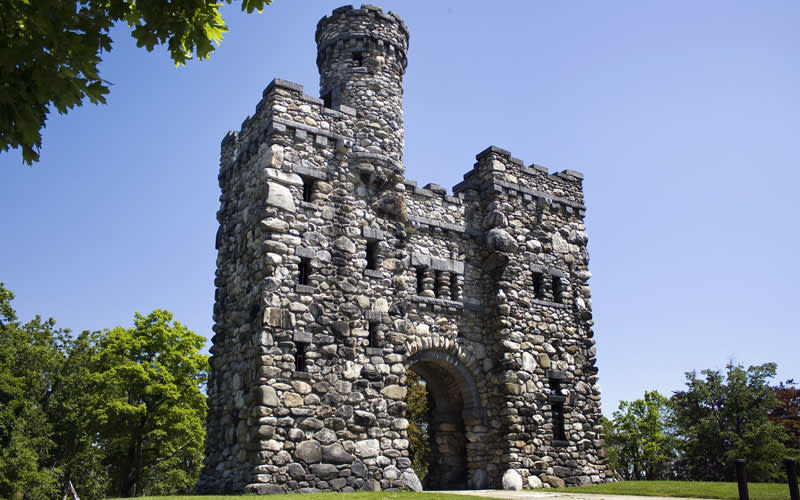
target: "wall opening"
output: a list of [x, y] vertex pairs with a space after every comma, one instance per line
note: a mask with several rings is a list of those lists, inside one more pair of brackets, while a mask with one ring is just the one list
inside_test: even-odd
[[367, 347], [378, 347], [378, 329], [379, 323], [372, 321], [368, 323], [368, 339]]
[[377, 270], [378, 262], [378, 240], [368, 239], [366, 247], [366, 260], [367, 264], [366, 268], [370, 270]]
[[[477, 470], [486, 467], [479, 461], [486, 458], [481, 447], [485, 445], [479, 438], [482, 412], [475, 382], [469, 371], [454, 357], [446, 352], [430, 350], [416, 353], [408, 360], [409, 390], [407, 416], [419, 432], [416, 441], [413, 432], [409, 431], [410, 450], [413, 460], [417, 457], [415, 470], [421, 478], [424, 490], [457, 490], [486, 487], [486, 484], [472, 484]], [[427, 445], [427, 459], [420, 459], [419, 446]], [[422, 475], [416, 469], [424, 465], [428, 467]], [[420, 401], [424, 396], [427, 408]], [[472, 442], [467, 439], [468, 432], [472, 437]], [[476, 476], [484, 477], [485, 473]]]
[[309, 285], [309, 277], [311, 273], [311, 267], [309, 258], [301, 257], [298, 267], [299, 274], [298, 277], [298, 283], [302, 285]]
[[415, 272], [416, 274], [416, 292], [419, 296], [424, 290], [424, 280], [426, 268], [422, 267], [417, 267]]
[[550, 383], [550, 394], [549, 398], [551, 407], [552, 420], [553, 440], [555, 442], [561, 443], [567, 440], [565, 428], [564, 415], [564, 406], [567, 398], [562, 394], [561, 387], [561, 379], [557, 377], [551, 377], [549, 381]]
[[532, 277], [533, 279], [533, 285], [534, 297], [540, 300], [544, 299], [544, 279], [543, 274], [538, 272], [534, 272]]
[[424, 481], [429, 469], [430, 441], [429, 427], [430, 421], [430, 414], [429, 395], [425, 380], [412, 370], [406, 371], [408, 393], [405, 400], [407, 407], [407, 418], [409, 422], [408, 432], [409, 448], [409, 457], [412, 463], [411, 465], [420, 480]]
[[321, 97], [323, 101], [323, 106], [326, 108], [332, 108], [333, 106], [333, 99], [332, 92], [330, 91], [325, 93], [321, 96]]
[[296, 349], [294, 358], [295, 360], [295, 371], [302, 372], [306, 372], [306, 357], [307, 343], [301, 342], [295, 342], [295, 349]]
[[554, 276], [552, 281], [553, 287], [553, 300], [558, 303], [562, 302], [563, 287], [562, 282], [560, 277]]
[[302, 198], [304, 202], [311, 202], [312, 200], [313, 187], [315, 182], [314, 178], [302, 176], [303, 187]]

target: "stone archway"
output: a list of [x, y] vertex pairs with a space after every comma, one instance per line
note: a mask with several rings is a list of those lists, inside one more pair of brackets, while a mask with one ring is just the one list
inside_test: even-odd
[[486, 487], [485, 458], [485, 437], [484, 415], [477, 386], [473, 375], [459, 359], [447, 352], [436, 350], [423, 350], [408, 357], [408, 368], [425, 380], [431, 408], [429, 427], [430, 443], [430, 465], [424, 484], [425, 490], [448, 490]]

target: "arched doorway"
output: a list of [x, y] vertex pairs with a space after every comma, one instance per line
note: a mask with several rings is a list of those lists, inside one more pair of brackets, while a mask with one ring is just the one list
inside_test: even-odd
[[456, 357], [444, 351], [427, 350], [415, 353], [408, 360], [408, 369], [420, 376], [425, 381], [428, 394], [429, 417], [428, 428], [430, 452], [428, 459], [429, 465], [423, 484], [424, 490], [449, 490], [485, 487], [485, 473], [480, 463], [483, 454], [480, 449], [486, 444], [481, 441], [483, 415], [479, 394], [473, 375]]

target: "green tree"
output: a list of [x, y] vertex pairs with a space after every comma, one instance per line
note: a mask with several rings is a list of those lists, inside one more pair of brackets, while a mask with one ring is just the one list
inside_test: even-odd
[[671, 410], [667, 399], [656, 391], [645, 392], [644, 397], [631, 402], [621, 401], [611, 420], [604, 420], [604, 426], [606, 437], [606, 447], [610, 466], [622, 479], [633, 480], [643, 479], [648, 480], [668, 478], [669, 467], [676, 454], [676, 442], [671, 429]]
[[772, 421], [781, 425], [784, 429], [787, 435], [787, 440], [783, 443], [788, 447], [800, 453], [800, 391], [792, 379], [772, 388], [778, 401], [778, 405], [771, 411], [769, 416]]
[[406, 398], [409, 426], [407, 431], [409, 440], [409, 452], [412, 463], [412, 467], [421, 481], [425, 476], [429, 468], [430, 439], [428, 428], [429, 418], [428, 393], [425, 381], [411, 370], [406, 372], [408, 389]]
[[[54, 109], [63, 114], [87, 99], [93, 103], [104, 103], [109, 83], [102, 79], [98, 69], [103, 53], [111, 50], [110, 30], [117, 23], [127, 23], [138, 46], [150, 50], [165, 43], [175, 64], [183, 64], [194, 55], [201, 59], [208, 57], [227, 29], [219, 11], [222, 2], [207, 0], [154, 0], [146, 1], [124, 0], [0, 0], [0, 44], [5, 50], [0, 51], [0, 151], [21, 147], [23, 161], [29, 164], [39, 159], [41, 132], [48, 114]], [[272, 0], [242, 0], [242, 11], [260, 11]], [[234, 0], [225, 0], [229, 5]]]
[[146, 316], [135, 314], [133, 328], [117, 327], [105, 333], [93, 362], [93, 384], [105, 398], [96, 405], [92, 418], [97, 434], [104, 449], [113, 484], [113, 493], [124, 496], [188, 492], [197, 480], [202, 463], [204, 446], [206, 403], [202, 388], [206, 381], [208, 357], [199, 353], [205, 340], [174, 320], [168, 311], [157, 310]]
[[13, 294], [0, 283], [0, 498], [37, 500], [56, 497], [72, 483], [81, 497], [100, 498], [109, 493], [172, 493], [188, 491], [197, 479], [202, 459], [204, 438], [205, 398], [201, 389], [206, 379], [208, 358], [198, 353], [204, 340], [173, 320], [169, 312], [156, 310], [147, 317], [136, 315], [133, 328], [80, 333], [77, 337], [55, 327], [55, 320], [37, 318], [24, 324], [19, 321], [11, 305]]
[[22, 325], [10, 304], [13, 294], [0, 285], [0, 498], [51, 498], [66, 488], [67, 482], [73, 483], [81, 496], [95, 498], [104, 496], [106, 488], [105, 466], [102, 462], [103, 452], [96, 444], [96, 438], [87, 428], [89, 410], [93, 402], [103, 398], [90, 385], [90, 356], [95, 353], [98, 333], [84, 332], [73, 339], [67, 330], [56, 329], [54, 319], [42, 320], [38, 317]]
[[61, 484], [64, 490], [68, 483], [73, 485], [81, 498], [101, 498], [105, 495], [109, 485], [108, 471], [104, 463], [105, 450], [98, 445], [98, 436], [91, 426], [92, 411], [106, 398], [92, 382], [92, 360], [97, 356], [102, 332], [93, 332], [85, 331], [75, 337], [61, 336], [59, 342], [63, 362], [53, 378], [53, 396], [48, 407], [48, 417], [53, 426], [53, 438], [57, 444], [57, 460], [62, 471]]
[[53, 439], [53, 427], [46, 410], [52, 395], [52, 376], [62, 362], [54, 339], [57, 333], [53, 319], [45, 321], [38, 317], [24, 324], [20, 323], [11, 305], [14, 295], [0, 283], [0, 497], [11, 499], [35, 499], [52, 497], [58, 494], [60, 470], [53, 459], [57, 444]]
[[740, 365], [728, 364], [726, 375], [717, 370], [702, 370], [702, 379], [693, 371], [686, 374], [687, 390], [674, 393], [671, 401], [676, 417], [676, 426], [681, 437], [681, 449], [684, 457], [678, 465], [681, 475], [688, 479], [703, 480], [735, 480], [734, 460], [741, 457], [747, 461], [748, 478], [753, 481], [768, 481], [776, 479], [780, 472], [780, 462], [787, 452], [782, 442], [786, 436], [781, 426], [769, 420], [768, 415], [779, 403], [767, 381], [776, 375], [776, 366], [773, 362], [746, 368]]

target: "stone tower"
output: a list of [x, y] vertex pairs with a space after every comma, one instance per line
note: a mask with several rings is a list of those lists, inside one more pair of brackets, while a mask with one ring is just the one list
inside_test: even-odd
[[592, 319], [581, 174], [571, 171], [550, 174], [543, 167], [525, 164], [496, 146], [485, 149], [450, 197], [440, 185], [420, 187], [403, 176], [402, 78], [406, 65], [408, 30], [398, 15], [370, 6], [339, 8], [319, 22], [316, 35], [321, 99], [304, 94], [300, 85], [274, 79], [239, 132], [230, 132], [222, 142], [215, 321], [208, 392], [209, 407], [206, 463], [198, 488], [205, 492], [256, 492], [420, 488], [409, 459], [406, 411], [407, 369], [425, 379], [430, 396], [431, 454], [425, 489], [500, 487], [503, 475], [518, 476], [530, 487], [605, 481]]

